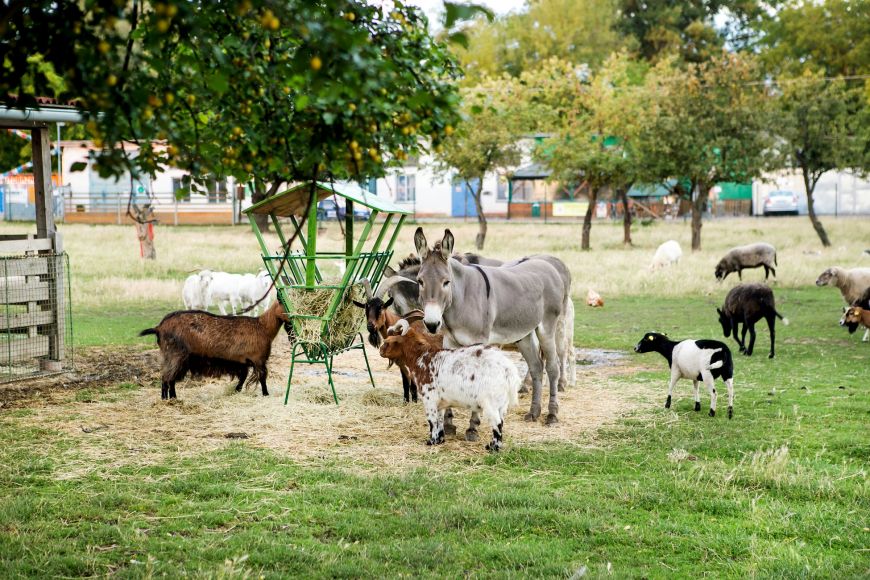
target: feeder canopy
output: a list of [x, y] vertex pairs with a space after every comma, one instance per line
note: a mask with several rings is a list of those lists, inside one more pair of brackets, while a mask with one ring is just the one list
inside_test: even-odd
[[[273, 215], [277, 217], [300, 217], [305, 213], [308, 203], [310, 192], [310, 183], [301, 183], [274, 195], [246, 209], [245, 214], [256, 214]], [[316, 182], [318, 202], [331, 196], [336, 195], [380, 213], [410, 215], [410, 211], [367, 191], [355, 183], [332, 183]]]

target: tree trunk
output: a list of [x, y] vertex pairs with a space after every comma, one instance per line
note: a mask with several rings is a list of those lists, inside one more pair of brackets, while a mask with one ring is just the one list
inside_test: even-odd
[[697, 191], [697, 195], [692, 205], [692, 251], [701, 251], [701, 233], [703, 214], [708, 199], [709, 189], [705, 183], [693, 184], [693, 190]]
[[481, 252], [484, 247], [487, 230], [487, 221], [483, 212], [481, 196], [483, 185], [483, 179], [481, 178], [478, 183], [477, 193], [472, 192], [472, 196], [474, 200], [477, 212], [479, 226], [479, 230], [475, 240], [476, 249]]
[[598, 191], [597, 188], [590, 187], [589, 200], [589, 204], [584, 219], [582, 230], [581, 249], [584, 250], [590, 250], [590, 235], [592, 224], [592, 218], [597, 202]]
[[816, 215], [814, 207], [814, 200], [813, 196], [815, 184], [810, 178], [807, 170], [803, 167], [802, 172], [807, 197], [808, 211], [809, 217], [814, 229], [819, 237], [824, 247], [830, 247], [831, 243], [824, 227]]
[[140, 251], [142, 259], [152, 260], [156, 260], [156, 250], [153, 239], [153, 222], [141, 223], [135, 222], [136, 233], [140, 243]]
[[629, 210], [628, 197], [628, 192], [632, 184], [627, 184], [619, 189], [619, 194], [623, 207], [624, 212], [623, 221], [623, 225], [624, 237], [623, 241], [624, 245], [631, 246], [633, 245], [631, 237], [631, 232], [632, 218]]

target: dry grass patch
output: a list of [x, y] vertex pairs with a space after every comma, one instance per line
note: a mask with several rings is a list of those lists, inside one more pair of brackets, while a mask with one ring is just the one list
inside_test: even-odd
[[[250, 445], [272, 449], [302, 464], [333, 464], [364, 472], [403, 471], [422, 466], [457, 466], [457, 460], [481, 458], [486, 454], [483, 448], [489, 437], [488, 426], [482, 426], [480, 442], [467, 442], [461, 437], [469, 418], [468, 411], [457, 411], [456, 424], [460, 435], [435, 448], [425, 446], [426, 428], [421, 405], [402, 402], [400, 374], [370, 352], [377, 388], [370, 387], [361, 352], [355, 351], [343, 355], [337, 360], [335, 378], [341, 405], [334, 405], [323, 367], [298, 364], [288, 406], [282, 405], [289, 363], [289, 344], [279, 339], [271, 362], [270, 397], [262, 398], [255, 387], [235, 395], [229, 381], [186, 381], [178, 387], [180, 399], [176, 402], [160, 402], [158, 388], [132, 389], [124, 397], [96, 396], [86, 403], [69, 396], [62, 402], [33, 406], [29, 421], [46, 428], [57, 430], [76, 441], [76, 449], [83, 453], [84, 460], [65, 462], [63, 477], [73, 477], [95, 468], [97, 463], [123, 466], [164, 463], [168, 456], [191, 456], [225, 447], [240, 438]], [[512, 410], [504, 428], [508, 447], [555, 442], [585, 446], [593, 444], [597, 430], [652, 400], [652, 392], [632, 388], [626, 377], [638, 369], [626, 360], [614, 359], [608, 364], [578, 367], [578, 385], [559, 395], [561, 424], [551, 427], [522, 421], [529, 403], [528, 395], [521, 398], [520, 406]], [[155, 385], [156, 368], [145, 371], [148, 385]], [[147, 352], [142, 360], [154, 360], [154, 351]], [[508, 353], [521, 365], [519, 354]], [[579, 358], [587, 357], [586, 351], [578, 351]]]

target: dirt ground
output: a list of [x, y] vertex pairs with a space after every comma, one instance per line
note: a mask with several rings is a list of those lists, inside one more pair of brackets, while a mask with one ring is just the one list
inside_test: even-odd
[[[366, 471], [401, 470], [447, 463], [455, 466], [457, 458], [484, 458], [489, 426], [482, 425], [480, 442], [467, 442], [463, 437], [469, 414], [465, 409], [456, 412], [458, 434], [435, 448], [425, 445], [427, 427], [421, 404], [404, 404], [399, 373], [369, 348], [368, 352], [377, 388], [370, 385], [360, 350], [337, 356], [334, 374], [340, 405], [334, 405], [323, 366], [297, 365], [288, 405], [283, 404], [290, 354], [289, 343], [278, 338], [270, 362], [269, 397], [261, 397], [258, 385], [236, 395], [231, 380], [186, 380], [178, 385], [179, 400], [165, 403], [159, 399], [159, 351], [113, 347], [80, 351], [76, 373], [0, 386], [0, 412], [15, 407], [29, 408], [26, 422], [63, 433], [76, 440], [83, 456], [67, 465], [67, 477], [93, 468], [94, 460], [121, 465], [157, 463], [169, 453], [181, 456], [219, 449], [243, 439], [248, 445], [272, 449], [300, 463], [349, 466]], [[631, 374], [647, 366], [620, 353], [577, 349], [577, 385], [559, 394], [560, 424], [553, 426], [522, 421], [529, 404], [529, 395], [521, 395], [519, 407], [512, 409], [505, 425], [505, 444], [542, 446], [555, 441], [582, 446], [594, 445], [596, 431], [652, 400], [650, 389], [631, 385]], [[524, 372], [526, 367], [517, 353], [508, 353]]]

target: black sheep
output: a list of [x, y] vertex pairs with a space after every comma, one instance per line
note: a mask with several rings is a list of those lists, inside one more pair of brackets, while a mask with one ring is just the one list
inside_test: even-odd
[[[786, 326], [789, 321], [776, 311], [773, 291], [768, 287], [762, 284], [739, 284], [729, 292], [721, 309], [717, 309], [725, 338], [732, 334], [740, 348], [740, 352], [750, 357], [753, 351], [756, 335], [754, 326], [760, 319], [765, 318], [769, 327], [770, 337], [770, 349], [769, 358], [775, 358], [775, 318], [780, 318]], [[745, 344], [747, 329], [750, 335], [749, 346]], [[738, 338], [739, 324], [743, 324], [742, 334]]]

